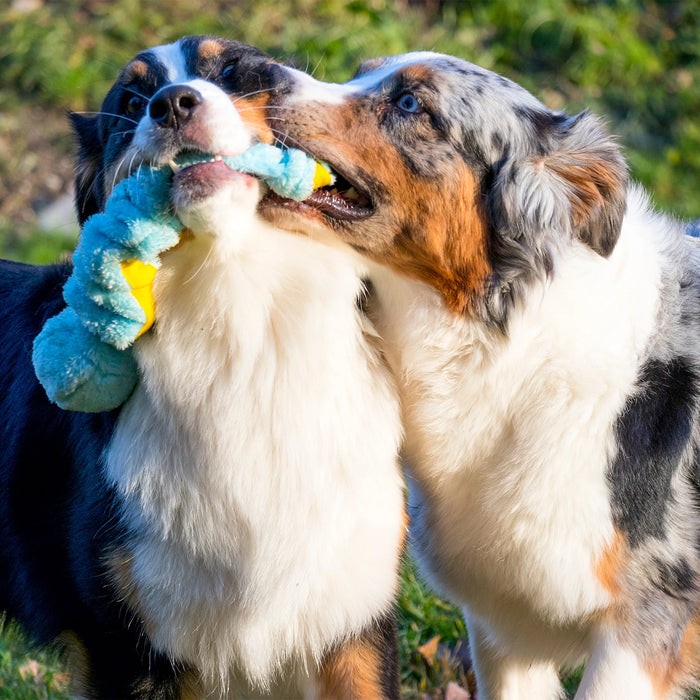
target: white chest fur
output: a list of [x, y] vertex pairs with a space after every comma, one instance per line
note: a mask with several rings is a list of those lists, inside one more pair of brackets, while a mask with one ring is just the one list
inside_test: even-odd
[[409, 503], [413, 541], [424, 568], [447, 591], [512, 639], [521, 638], [531, 646], [538, 633], [532, 622], [546, 620], [554, 626], [538, 635], [547, 643], [564, 646], [551, 630], [562, 629], [607, 604], [608, 597], [594, 574], [595, 561], [612, 537], [610, 498], [605, 472], [614, 446], [613, 424], [634, 384], [639, 363], [658, 318], [660, 277], [659, 260], [650, 239], [623, 236], [611, 259], [605, 260], [580, 246], [561, 254], [553, 281], [532, 290], [525, 304], [514, 311], [506, 338], [448, 312], [432, 288], [382, 269], [373, 274], [380, 302], [377, 311], [378, 329], [387, 342], [387, 354], [400, 382], [406, 433], [405, 453], [415, 479]]
[[123, 411], [107, 457], [107, 470], [125, 502], [125, 519], [132, 532], [132, 570], [139, 610], [155, 645], [200, 668], [205, 676], [236, 685], [236, 673], [262, 688], [284, 665], [310, 666], [336, 641], [359, 630], [389, 605], [395, 591], [402, 522], [402, 485], [396, 461], [401, 431], [393, 382], [365, 336], [355, 302], [361, 283], [350, 259], [341, 252], [261, 225], [235, 252], [208, 238], [195, 238], [169, 254], [156, 280], [157, 326], [136, 345], [143, 381]]

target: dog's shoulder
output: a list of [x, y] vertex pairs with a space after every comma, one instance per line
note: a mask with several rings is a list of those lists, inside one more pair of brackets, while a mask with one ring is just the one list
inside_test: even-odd
[[65, 628], [65, 619], [75, 614], [75, 585], [83, 586], [97, 596], [104, 595], [99, 575], [100, 553], [114, 534], [107, 524], [113, 499], [97, 465], [113, 430], [116, 414], [87, 414], [62, 411], [50, 402], [36, 379], [31, 361], [32, 343], [45, 322], [63, 308], [62, 288], [71, 270], [70, 264], [40, 266], [1, 260], [0, 265], [0, 343], [3, 368], [0, 374], [0, 569], [0, 608], [23, 620], [27, 630], [39, 641], [47, 640]]
[[72, 269], [69, 263], [49, 265], [34, 265], [6, 260], [0, 260], [0, 319], [2, 319], [2, 330], [3, 342], [10, 337], [16, 337], [18, 330], [40, 329], [47, 318], [56, 314], [64, 305], [62, 294], [63, 286]]

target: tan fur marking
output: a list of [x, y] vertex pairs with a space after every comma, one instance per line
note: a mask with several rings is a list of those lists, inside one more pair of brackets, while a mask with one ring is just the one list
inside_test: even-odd
[[647, 663], [645, 669], [651, 680], [655, 695], [661, 700], [667, 698], [672, 691], [680, 689], [696, 680], [700, 667], [700, 617], [696, 617], [687, 626], [676, 657], [671, 659], [666, 656], [657, 663]]
[[[377, 131], [376, 120], [372, 119], [369, 124], [353, 127], [357, 117], [356, 109], [351, 105], [339, 108], [337, 117], [333, 114], [326, 121], [340, 124], [340, 133], [347, 134], [352, 129], [356, 135], [347, 144], [334, 144], [334, 151], [340, 155], [342, 162], [372, 163], [372, 175], [390, 189], [394, 211], [389, 213], [389, 225], [400, 231], [388, 244], [368, 247], [366, 252], [380, 262], [428, 283], [440, 292], [449, 308], [460, 314], [472, 308], [483, 291], [484, 284], [491, 271], [488, 255], [488, 221], [481, 199], [476, 177], [464, 163], [456, 164], [438, 180], [422, 178], [410, 171], [399, 154], [385, 142]], [[379, 160], [376, 153], [383, 153]]]
[[417, 83], [428, 82], [435, 72], [434, 69], [427, 65], [423, 64], [417, 64], [404, 67], [401, 71], [404, 80]]
[[179, 687], [179, 696], [178, 700], [197, 700], [202, 697], [203, 692], [199, 677], [193, 670], [186, 670], [178, 677]]
[[149, 68], [147, 63], [141, 60], [135, 60], [126, 66], [125, 71], [125, 75], [131, 78], [143, 78], [147, 75]]
[[324, 663], [320, 675], [320, 699], [325, 700], [382, 700], [383, 694], [380, 683], [379, 672], [379, 659], [377, 650], [366, 641], [359, 639], [351, 641], [328, 657]]
[[65, 655], [65, 660], [69, 673], [69, 691], [72, 695], [79, 696], [88, 696], [90, 692], [90, 681], [91, 673], [89, 656], [82, 642], [77, 635], [69, 631], [60, 634], [56, 641], [58, 645], [62, 650]]
[[[440, 292], [449, 308], [458, 313], [463, 313], [472, 308], [483, 289], [485, 281], [491, 272], [487, 249], [488, 226], [485, 213], [479, 204], [477, 186], [473, 175], [464, 165], [451, 183], [443, 183], [441, 188], [426, 187], [419, 197], [410, 198], [399, 195], [397, 201], [405, 203], [410, 207], [429, 209], [429, 214], [424, 220], [420, 237], [397, 237], [384, 262], [405, 274], [410, 274], [430, 284]], [[416, 210], [415, 218], [421, 214]]]
[[623, 534], [619, 531], [615, 531], [614, 537], [611, 541], [604, 549], [599, 559], [595, 564], [595, 573], [596, 577], [601, 584], [612, 596], [617, 597], [621, 591], [621, 585], [619, 579], [626, 549], [626, 544]]
[[554, 157], [547, 159], [547, 166], [568, 182], [571, 187], [571, 199], [574, 223], [578, 226], [584, 223], [590, 216], [593, 210], [604, 205], [607, 194], [621, 187], [619, 176], [609, 162], [594, 157], [590, 154], [582, 153], [568, 154], [564, 163], [560, 163], [558, 158]]
[[266, 120], [267, 116], [267, 105], [269, 101], [268, 93], [261, 93], [248, 98], [244, 96], [240, 97], [234, 97], [233, 102], [239, 113], [242, 120], [251, 131], [264, 143], [272, 144], [274, 140], [273, 133]]
[[622, 163], [617, 161], [611, 154], [603, 152], [566, 152], [547, 157], [545, 161], [545, 166], [567, 183], [573, 228], [580, 239], [601, 255], [607, 257], [611, 252], [616, 240], [626, 197], [626, 172]]
[[120, 601], [126, 603], [129, 609], [136, 615], [149, 636], [153, 633], [154, 625], [143, 614], [139, 599], [137, 586], [134, 580], [132, 568], [133, 562], [133, 557], [129, 551], [124, 549], [114, 551], [109, 557], [107, 566], [115, 593]]
[[410, 518], [408, 513], [408, 509], [405, 503], [402, 515], [402, 528], [400, 537], [399, 542], [399, 551], [401, 557], [405, 551], [406, 543], [408, 536], [410, 524]]
[[221, 44], [214, 39], [206, 39], [199, 44], [198, 53], [199, 56], [204, 59], [213, 59], [218, 57], [222, 52], [223, 48]]

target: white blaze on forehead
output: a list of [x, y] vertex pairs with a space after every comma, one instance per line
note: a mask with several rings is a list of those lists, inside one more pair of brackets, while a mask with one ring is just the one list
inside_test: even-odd
[[350, 81], [348, 85], [356, 86], [355, 89], [360, 90], [365, 90], [376, 86], [384, 81], [398, 70], [407, 66], [425, 63], [429, 63], [437, 59], [442, 59], [447, 58], [445, 55], [432, 52], [414, 52], [385, 58], [382, 63], [375, 68], [370, 70], [366, 73]]
[[167, 71], [168, 80], [175, 83], [185, 81], [192, 76], [188, 72], [184, 55], [181, 49], [180, 41], [174, 43], [153, 48], [151, 51]]
[[286, 68], [289, 77], [293, 80], [295, 89], [294, 93], [294, 97], [303, 99], [309, 101], [317, 101], [329, 104], [341, 104], [347, 96], [354, 91], [350, 88], [348, 84], [328, 83], [316, 80], [311, 76], [304, 72], [296, 69]]
[[[301, 71], [293, 69], [287, 69], [294, 79], [298, 94], [306, 100], [323, 102], [329, 104], [340, 104], [348, 97], [375, 88], [397, 71], [407, 66], [421, 64], [428, 64], [437, 60], [451, 58], [443, 54], [425, 51], [409, 53], [392, 57], [384, 58], [378, 66], [343, 84], [322, 82]], [[473, 69], [479, 69], [476, 65]]]

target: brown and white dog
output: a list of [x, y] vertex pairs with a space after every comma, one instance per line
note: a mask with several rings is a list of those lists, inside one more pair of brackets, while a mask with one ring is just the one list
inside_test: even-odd
[[119, 700], [178, 700], [189, 698], [399, 699], [394, 603], [404, 528], [403, 484], [397, 458], [401, 429], [395, 383], [377, 347], [376, 334], [361, 308], [365, 290], [356, 261], [341, 251], [275, 228], [255, 215], [261, 187], [256, 179], [230, 170], [218, 156], [237, 155], [257, 139], [272, 141], [265, 119], [271, 60], [252, 46], [212, 37], [190, 37], [140, 53], [123, 69], [96, 117], [72, 117], [80, 141], [77, 205], [81, 220], [102, 209], [115, 183], [139, 167], [168, 165], [182, 151], [210, 152], [212, 160], [175, 173], [170, 200], [186, 229], [178, 246], [164, 255], [154, 285], [157, 324], [133, 346], [142, 379], [126, 404], [116, 412], [95, 415], [64, 412], [49, 403], [31, 367], [31, 343], [45, 321], [65, 305], [60, 295], [70, 267], [0, 263], [0, 325], [3, 371], [0, 375], [0, 606], [42, 641], [63, 634], [79, 664], [73, 668], [74, 691], [84, 697]]
[[644, 194], [629, 182], [621, 150], [587, 111], [573, 117], [549, 109], [512, 81], [456, 58], [425, 52], [367, 62], [346, 85], [324, 84], [291, 69], [276, 68], [273, 125], [278, 139], [327, 161], [340, 176], [335, 191], [317, 192], [304, 204], [267, 199], [267, 217], [281, 225], [341, 240], [373, 262], [374, 316], [401, 391], [406, 455], [413, 477], [410, 504], [414, 552], [430, 581], [464, 605], [482, 700], [548, 700], [563, 695], [556, 669], [588, 661], [577, 700], [675, 699], [696, 679], [700, 650], [700, 249], [679, 224], [653, 212]]

